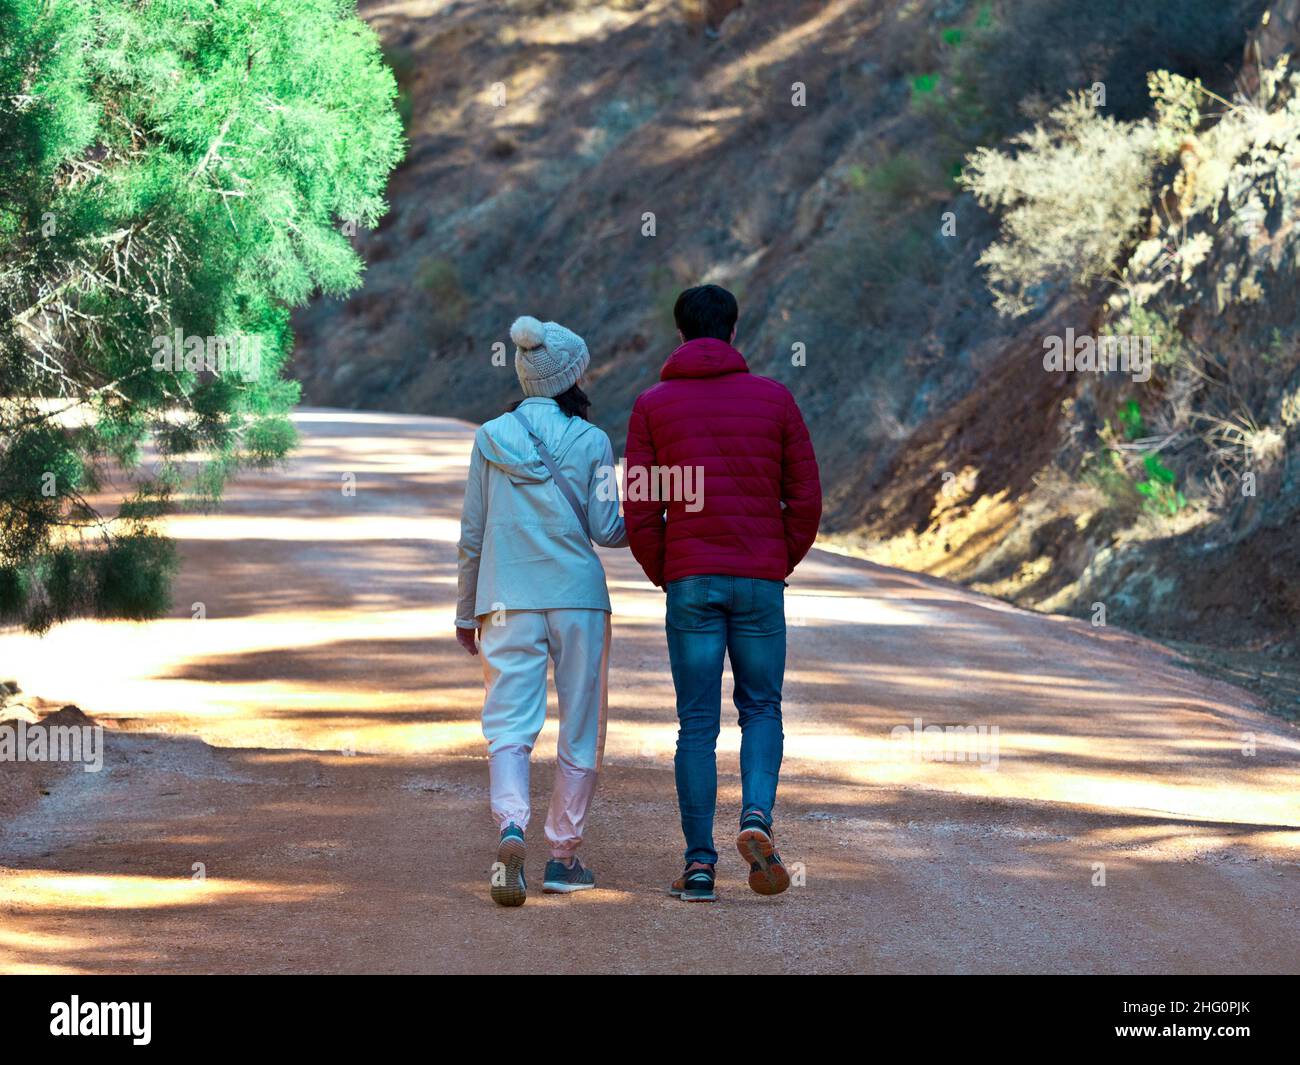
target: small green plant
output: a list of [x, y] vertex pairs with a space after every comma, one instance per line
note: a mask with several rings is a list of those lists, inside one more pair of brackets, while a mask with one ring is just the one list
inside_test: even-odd
[[1142, 436], [1144, 431], [1144, 425], [1139, 405], [1136, 400], [1130, 400], [1117, 414], [1117, 420], [1127, 440], [1131, 441]]
[[1136, 490], [1147, 500], [1147, 509], [1156, 513], [1169, 516], [1175, 515], [1188, 504], [1185, 496], [1176, 486], [1177, 477], [1173, 470], [1164, 464], [1157, 453], [1150, 453], [1145, 458], [1142, 465], [1148, 477], [1136, 483]]
[[920, 74], [913, 77], [911, 82], [912, 98], [912, 104], [917, 105], [935, 93], [941, 82], [941, 75], [937, 72]]
[[1156, 452], [1147, 453], [1142, 461], [1143, 477], [1135, 481], [1131, 469], [1131, 462], [1116, 438], [1122, 436], [1124, 442], [1132, 442], [1146, 435], [1147, 429], [1138, 400], [1130, 399], [1115, 414], [1115, 425], [1107, 418], [1100, 436], [1104, 446], [1102, 451], [1084, 462], [1082, 479], [1102, 491], [1114, 507], [1131, 511], [1139, 506], [1148, 513], [1173, 516], [1187, 505], [1186, 497], [1177, 487], [1177, 474], [1162, 461]]

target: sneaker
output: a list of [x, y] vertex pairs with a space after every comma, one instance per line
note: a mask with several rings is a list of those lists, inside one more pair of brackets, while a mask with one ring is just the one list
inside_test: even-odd
[[750, 868], [748, 882], [751, 889], [761, 895], [775, 895], [786, 891], [790, 885], [790, 878], [776, 850], [771, 824], [762, 814], [755, 811], [747, 814], [742, 818], [737, 844], [738, 853]]
[[516, 825], [512, 823], [502, 830], [496, 860], [490, 877], [490, 895], [493, 901], [502, 906], [513, 907], [523, 905], [527, 896], [526, 882], [524, 872], [525, 846], [523, 831]]
[[716, 900], [714, 867], [700, 863], [693, 863], [670, 885], [669, 894], [684, 901], [695, 902]]
[[572, 866], [566, 865], [564, 861], [552, 857], [546, 865], [543, 889], [545, 893], [568, 893], [595, 888], [595, 873], [584, 867], [579, 859], [574, 858]]

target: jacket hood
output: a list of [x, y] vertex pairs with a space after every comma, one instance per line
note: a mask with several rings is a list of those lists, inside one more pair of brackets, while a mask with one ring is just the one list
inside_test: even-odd
[[[486, 461], [498, 467], [516, 484], [544, 482], [552, 477], [532, 440], [513, 414], [507, 413], [483, 424], [476, 433], [476, 445]], [[520, 409], [558, 462], [582, 433], [593, 427], [582, 419], [564, 417], [552, 399], [527, 399], [520, 405]]]
[[726, 374], [750, 372], [742, 354], [728, 343], [712, 338], [697, 338], [684, 343], [671, 354], [662, 368], [660, 377], [663, 381], [682, 378], [703, 378], [721, 376]]

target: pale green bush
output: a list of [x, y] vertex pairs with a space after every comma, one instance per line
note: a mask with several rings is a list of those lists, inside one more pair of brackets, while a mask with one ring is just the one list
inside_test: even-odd
[[1001, 235], [981, 256], [999, 313], [1015, 316], [1029, 312], [1047, 290], [1065, 285], [1087, 285], [1115, 271], [1125, 247], [1132, 241], [1151, 203], [1152, 175], [1161, 153], [1157, 145], [1157, 126], [1149, 120], [1123, 124], [1099, 112], [1085, 92], [1052, 111], [1045, 122], [1013, 138], [1007, 151], [980, 147], [969, 158], [960, 181], [984, 207], [1001, 215]]

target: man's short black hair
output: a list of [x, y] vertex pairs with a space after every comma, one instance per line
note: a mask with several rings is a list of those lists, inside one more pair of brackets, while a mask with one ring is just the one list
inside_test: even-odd
[[708, 337], [730, 342], [738, 317], [738, 304], [734, 294], [719, 286], [708, 284], [687, 289], [680, 294], [674, 306], [674, 318], [677, 327], [686, 340]]

